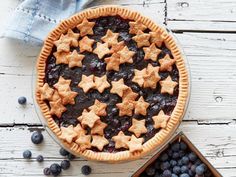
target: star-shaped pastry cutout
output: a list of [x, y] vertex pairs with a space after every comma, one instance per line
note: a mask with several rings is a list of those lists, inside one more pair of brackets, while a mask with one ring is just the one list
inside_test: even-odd
[[147, 111], [147, 107], [148, 108], [150, 104], [147, 102], [146, 103], [144, 99], [142, 96], [137, 100], [139, 101], [136, 101], [134, 105], [135, 105], [134, 111], [135, 109], [135, 114], [137, 114], [146, 115]]
[[166, 115], [165, 114], [162, 110], [158, 113], [158, 114], [157, 116], [153, 116], [152, 118], [154, 122], [153, 128], [154, 127], [155, 129], [162, 128], [166, 128], [168, 120], [169, 120], [170, 116]]
[[126, 45], [123, 49], [117, 52], [120, 56], [120, 61], [121, 65], [123, 63], [133, 63], [133, 61], [132, 57], [134, 56], [135, 52], [129, 50], [127, 46]]
[[82, 75], [82, 78], [79, 84], [77, 85], [81, 88], [82, 88], [85, 93], [86, 93], [91, 89], [95, 87], [94, 79], [94, 75], [86, 76], [87, 75]]
[[52, 96], [50, 101], [56, 101], [61, 100], [61, 98], [57, 90], [54, 90], [54, 92]]
[[178, 83], [172, 80], [170, 76], [169, 76], [164, 80], [160, 81], [161, 89], [161, 93], [167, 93], [171, 95], [173, 95], [174, 89], [178, 84]]
[[93, 32], [93, 28], [95, 24], [95, 22], [90, 22], [85, 18], [84, 18], [81, 24], [77, 25], [77, 27], [80, 31], [80, 35], [83, 36], [87, 35], [91, 35], [95, 34]]
[[160, 66], [160, 71], [172, 71], [172, 66], [176, 61], [176, 59], [171, 59], [169, 55], [167, 55], [169, 54], [165, 55], [165, 57], [159, 60]]
[[75, 141], [79, 146], [80, 150], [83, 151], [89, 148], [91, 148], [91, 135], [86, 135], [85, 133], [81, 133]]
[[130, 136], [126, 136], [121, 130], [118, 134], [118, 135], [112, 137], [112, 139], [115, 143], [115, 147], [116, 149], [123, 148], [128, 148], [127, 144], [129, 141], [131, 137]]
[[74, 33], [70, 28], [65, 36], [66, 38], [67, 36], [67, 38], [70, 42], [71, 46], [76, 47], [78, 47], [78, 39], [80, 35], [79, 33]]
[[129, 32], [131, 34], [137, 34], [139, 30], [140, 32], [140, 30], [143, 31], [147, 28], [145, 25], [143, 25], [141, 21], [136, 21], [134, 22], [129, 22], [130, 27]]
[[103, 103], [96, 99], [94, 103], [94, 105], [90, 106], [89, 109], [90, 110], [94, 111], [95, 114], [99, 116], [106, 116], [107, 115], [106, 111], [107, 105], [106, 103]]
[[121, 41], [121, 42], [114, 44], [112, 44], [111, 49], [111, 53], [116, 53], [121, 50], [125, 47], [124, 41]]
[[135, 36], [131, 38], [137, 43], [138, 48], [140, 48], [144, 46], [149, 46], [150, 44], [149, 40], [150, 36], [150, 34], [144, 33], [143, 32], [139, 30], [136, 36]]
[[82, 127], [79, 122], [74, 128], [74, 130], [77, 134], [78, 138], [81, 134], [86, 134], [86, 130], [82, 128]]
[[50, 112], [52, 115], [56, 115], [59, 119], [61, 117], [62, 113], [66, 111], [66, 107], [64, 107], [61, 101], [62, 100], [58, 100], [56, 101], [51, 101], [49, 102], [50, 106], [51, 110], [50, 108]]
[[114, 33], [109, 29], [108, 28], [106, 35], [101, 38], [102, 41], [109, 44], [107, 45], [110, 46], [111, 46], [118, 43], [118, 41], [119, 33]]
[[67, 55], [68, 64], [69, 68], [72, 68], [76, 66], [81, 67], [82, 67], [82, 60], [83, 60], [85, 56], [80, 54], [78, 54], [78, 53], [75, 49], [71, 54]]
[[78, 120], [82, 123], [80, 124], [84, 127], [87, 126], [91, 128], [94, 126], [95, 122], [99, 120], [101, 118], [95, 114], [93, 110], [92, 110], [88, 112], [87, 111], [83, 111], [82, 115], [79, 117], [78, 116]]
[[67, 127], [61, 127], [61, 136], [60, 134], [59, 138], [68, 142], [68, 143], [72, 143], [73, 139], [78, 135], [76, 134], [78, 133], [74, 132], [73, 125], [71, 125]]
[[91, 134], [94, 134], [92, 135], [96, 134], [100, 135], [104, 135], [104, 130], [107, 126], [108, 125], [100, 120], [98, 120], [98, 122], [97, 120], [95, 124], [91, 130]]
[[41, 95], [40, 94], [40, 99], [43, 100], [51, 100], [52, 97], [54, 92], [54, 89], [50, 88], [51, 87], [47, 84], [49, 83], [46, 83], [42, 86], [44, 87], [41, 87], [38, 89]]
[[148, 60], [151, 59], [153, 61], [157, 61], [157, 58], [158, 56], [161, 52], [161, 50], [157, 48], [156, 47], [154, 43], [153, 43], [148, 47], [144, 47], [143, 49], [145, 54], [144, 59], [144, 60]]
[[144, 140], [143, 138], [136, 138], [134, 134], [133, 136], [132, 134], [131, 139], [127, 144], [129, 148], [129, 151], [132, 153], [139, 151], [142, 151], [143, 150], [143, 146], [142, 144]]
[[109, 144], [109, 142], [104, 136], [94, 135], [92, 137], [92, 141], [91, 145], [94, 147], [96, 147], [101, 151], [102, 151], [104, 146], [108, 144]]
[[160, 77], [158, 71], [159, 73], [159, 69], [158, 65], [157, 67], [154, 67], [150, 64], [148, 64], [146, 71], [146, 75], [144, 77], [144, 82], [143, 87], [146, 88], [151, 87], [149, 88], [155, 89], [159, 80], [162, 78]]
[[107, 76], [105, 75], [101, 77], [94, 77], [95, 87], [101, 94], [105, 89], [110, 87], [110, 85], [108, 81], [107, 80]]
[[116, 53], [114, 53], [109, 57], [105, 58], [104, 61], [105, 61], [107, 65], [106, 66], [106, 70], [110, 71], [111, 70], [119, 71], [120, 59], [120, 55]]
[[111, 91], [110, 89], [110, 93], [114, 93], [120, 96], [121, 97], [122, 97], [125, 90], [128, 89], [128, 85], [127, 87], [124, 83], [124, 81], [125, 80], [121, 79], [118, 81], [113, 81], [111, 82], [112, 86]]
[[82, 38], [79, 42], [79, 43], [80, 52], [89, 51], [87, 52], [92, 52], [93, 49], [92, 46], [94, 44], [95, 40], [91, 39], [86, 36]]
[[67, 90], [69, 91], [61, 91], [59, 94], [61, 97], [63, 105], [69, 104], [73, 104], [71, 105], [75, 104], [75, 97], [79, 94], [77, 92], [71, 91]]
[[132, 116], [133, 113], [132, 112], [134, 108], [134, 106], [133, 102], [128, 100], [125, 100], [121, 103], [117, 103], [116, 106], [118, 107], [119, 111], [119, 116], [126, 116], [124, 115]]
[[145, 125], [145, 120], [137, 120], [133, 118], [132, 121], [132, 126], [128, 129], [129, 131], [134, 133], [136, 137], [140, 137], [140, 135], [147, 132], [147, 129]]
[[110, 49], [108, 47], [108, 43], [103, 43], [103, 44], [99, 42], [97, 42], [97, 45], [93, 52], [93, 53], [97, 54], [99, 59], [102, 59], [105, 55], [110, 54]]
[[151, 36], [150, 41], [151, 43], [155, 43], [158, 47], [161, 47], [162, 44], [164, 39], [160, 33], [158, 32], [149, 32], [149, 33]]
[[70, 86], [71, 80], [67, 79], [68, 80], [64, 79], [61, 75], [57, 83], [53, 85], [58, 91], [59, 95], [63, 92], [70, 91]]
[[132, 91], [132, 90], [129, 86], [129, 88], [125, 90], [122, 97], [123, 101], [126, 100], [131, 101], [135, 101], [136, 97], [137, 99], [138, 94]]
[[141, 87], [143, 86], [144, 82], [144, 76], [146, 73], [146, 68], [143, 68], [145, 69], [139, 70], [135, 69], [134, 72], [134, 76], [132, 80], [132, 81], [136, 83]]
[[59, 51], [53, 53], [54, 57], [55, 55], [56, 60], [56, 64], [68, 64], [67, 55], [70, 53], [66, 52], [57, 52]]
[[59, 39], [60, 40], [55, 41], [54, 44], [57, 48], [57, 52], [69, 52], [70, 50], [70, 43], [71, 43], [69, 38], [68, 38], [63, 34], [62, 34]]

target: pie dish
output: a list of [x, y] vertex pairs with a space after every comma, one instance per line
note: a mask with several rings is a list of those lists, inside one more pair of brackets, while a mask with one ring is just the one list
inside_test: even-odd
[[73, 154], [82, 156], [88, 159], [111, 162], [137, 159], [165, 143], [175, 130], [181, 121], [187, 100], [188, 94], [188, 75], [183, 57], [173, 37], [163, 28], [137, 12], [119, 6], [105, 6], [86, 10], [61, 22], [48, 36], [45, 41], [37, 62], [37, 78], [36, 99], [48, 126], [58, 138], [64, 146], [68, 148]]

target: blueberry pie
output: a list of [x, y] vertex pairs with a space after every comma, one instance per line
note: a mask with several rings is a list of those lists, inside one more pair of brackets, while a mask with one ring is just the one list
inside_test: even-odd
[[188, 75], [182, 55], [173, 38], [168, 32], [147, 18], [142, 16], [138, 13], [121, 7], [105, 6], [81, 12], [62, 22], [51, 32], [45, 41], [37, 62], [37, 85], [36, 98], [49, 127], [63, 144], [75, 154], [83, 156], [88, 159], [113, 162], [118, 161], [136, 159], [166, 142], [179, 124], [182, 118], [188, 94]]

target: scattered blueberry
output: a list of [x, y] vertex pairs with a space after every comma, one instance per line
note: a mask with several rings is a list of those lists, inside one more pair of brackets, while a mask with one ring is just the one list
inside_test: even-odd
[[29, 150], [25, 150], [23, 153], [23, 158], [28, 159], [30, 159], [32, 155], [31, 151]]
[[178, 159], [179, 157], [179, 153], [175, 152], [174, 152], [172, 156], [173, 159]]
[[178, 152], [180, 147], [179, 143], [174, 143], [171, 147], [171, 148], [174, 152]]
[[179, 157], [182, 158], [185, 154], [186, 153], [182, 150], [180, 150], [179, 153]]
[[190, 161], [195, 162], [197, 159], [197, 157], [195, 153], [194, 152], [190, 152], [192, 153], [189, 153], [188, 157]]
[[163, 162], [168, 160], [168, 155], [165, 153], [163, 153], [160, 158], [161, 162], [162, 160]]
[[59, 155], [65, 156], [69, 155], [69, 152], [64, 149], [65, 148], [60, 148], [59, 153], [61, 154]]
[[180, 144], [180, 149], [182, 150], [186, 150], [187, 148], [187, 147], [186, 143], [185, 143], [181, 141]]
[[173, 167], [177, 165], [177, 161], [173, 160], [171, 160], [170, 163], [171, 166]]
[[67, 156], [68, 160], [70, 160], [70, 161], [76, 158], [75, 157], [73, 154], [69, 153]]
[[47, 175], [51, 175], [51, 173], [50, 168], [44, 168], [43, 171], [44, 175], [49, 176]]
[[201, 165], [200, 165], [196, 167], [196, 174], [199, 175], [203, 175], [204, 171], [205, 171], [203, 166]]
[[41, 132], [37, 131], [35, 131], [31, 136], [31, 141], [35, 144], [40, 144], [43, 140], [43, 136]]
[[196, 165], [192, 165], [191, 168], [190, 168], [193, 173], [195, 173], [196, 169]]
[[179, 177], [175, 174], [172, 174], [171, 177]]
[[186, 173], [184, 173], [179, 176], [181, 177], [191, 177]]
[[43, 162], [44, 161], [44, 157], [42, 155], [38, 155], [36, 158], [37, 161], [39, 162]]
[[61, 161], [61, 167], [63, 170], [67, 170], [70, 166], [70, 161], [66, 160], [62, 160], [64, 161]]
[[147, 167], [145, 171], [148, 176], [153, 176], [155, 173], [155, 168], [151, 166], [148, 167], [148, 169]]
[[179, 160], [178, 160], [177, 164], [180, 166], [184, 165], [183, 164], [182, 159], [181, 159]]
[[61, 172], [61, 168], [59, 164], [55, 163], [50, 166], [50, 171], [53, 176], [58, 176]]
[[82, 166], [81, 170], [82, 174], [87, 175], [89, 175], [90, 174], [92, 170], [90, 166], [86, 165]]
[[188, 170], [188, 172], [189, 176], [193, 177], [195, 173], [191, 170]]
[[163, 173], [163, 177], [171, 177], [172, 174], [170, 170], [165, 170]]
[[170, 165], [168, 161], [166, 162], [162, 162], [160, 166], [160, 167], [163, 171], [170, 168]]
[[188, 171], [188, 167], [184, 165], [184, 166], [181, 167], [181, 173], [187, 173]]
[[189, 158], [187, 156], [183, 156], [185, 157], [182, 157], [182, 162], [185, 166], [186, 165], [189, 163]]
[[178, 175], [179, 173], [180, 175], [181, 169], [179, 166], [174, 166], [176, 167], [173, 167], [173, 172]]
[[27, 100], [26, 97], [23, 96], [18, 98], [18, 103], [22, 105], [26, 104]]

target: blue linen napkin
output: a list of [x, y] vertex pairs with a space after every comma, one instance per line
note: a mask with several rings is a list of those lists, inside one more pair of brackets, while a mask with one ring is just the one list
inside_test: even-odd
[[84, 7], [93, 0], [24, 0], [15, 10], [5, 29], [3, 36], [17, 39], [21, 40], [27, 43], [34, 44], [42, 44], [44, 39], [47, 35], [61, 20], [66, 18], [77, 12], [84, 8]]

